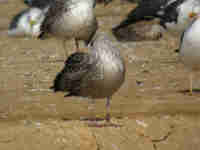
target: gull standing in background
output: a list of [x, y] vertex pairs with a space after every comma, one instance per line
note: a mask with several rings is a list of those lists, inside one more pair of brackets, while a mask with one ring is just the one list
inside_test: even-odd
[[193, 72], [197, 72], [200, 71], [200, 18], [199, 14], [194, 21], [191, 24], [184, 32], [182, 35], [179, 50], [181, 60], [190, 72], [190, 92], [192, 95], [193, 87]]
[[42, 38], [43, 37], [45, 33], [49, 33], [56, 36], [56, 37], [60, 37], [63, 41], [63, 45], [66, 51], [65, 43], [67, 39], [75, 38], [76, 47], [79, 51], [79, 45], [78, 40], [83, 40], [87, 46], [93, 36], [96, 32], [98, 26], [95, 14], [94, 15], [94, 10], [95, 4], [96, 6], [95, 0], [52, 0], [50, 4], [49, 5], [50, 7], [45, 18], [45, 19], [42, 24], [41, 28], [42, 34], [41, 32], [40, 38]]
[[20, 13], [13, 17], [12, 21], [11, 22], [9, 27], [8, 34], [10, 36], [22, 36], [26, 35], [36, 37], [38, 37], [41, 33], [40, 27], [45, 18], [45, 15], [48, 10], [48, 7], [43, 9], [35, 8], [29, 8], [22, 11]]
[[195, 15], [200, 12], [200, 1], [198, 0], [141, 0], [136, 8], [131, 11], [128, 15], [126, 19], [123, 21], [117, 26], [112, 29], [114, 34], [120, 29], [128, 26], [142, 20], [151, 20], [155, 18], [159, 18], [160, 20], [160, 25], [166, 29], [170, 31], [181, 33], [186, 29], [191, 22], [192, 20], [190, 16]]

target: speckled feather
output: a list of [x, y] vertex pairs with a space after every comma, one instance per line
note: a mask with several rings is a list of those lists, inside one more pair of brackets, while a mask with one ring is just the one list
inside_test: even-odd
[[46, 17], [41, 27], [42, 34], [47, 33], [45, 32], [50, 32], [50, 28], [51, 24], [53, 24], [57, 18], [61, 17], [62, 13], [63, 15], [64, 8], [66, 12], [67, 10], [68, 9], [64, 7], [65, 1], [66, 0], [55, 0], [51, 2], [50, 7], [46, 15]]
[[89, 53], [76, 53], [71, 55], [67, 60], [65, 64], [64, 68], [61, 72], [57, 74], [56, 78], [55, 78], [53, 87], [54, 91], [67, 91], [69, 96], [79, 96], [97, 98], [102, 98], [111, 96], [117, 91], [124, 81], [125, 75], [125, 66], [122, 58], [119, 51], [106, 36], [100, 35], [101, 37], [93, 38], [90, 44]]
[[90, 69], [92, 65], [92, 63], [90, 63], [90, 56], [86, 53], [78, 52], [73, 54], [66, 60], [65, 65], [63, 69], [60, 73], [58, 73], [54, 81], [54, 86], [52, 87], [56, 93], [56, 91], [67, 91], [71, 94], [69, 95], [78, 95], [80, 88], [80, 84], [82, 79], [83, 79]]
[[41, 32], [40, 38], [43, 38], [44, 34], [47, 33], [51, 33], [55, 35], [55, 36], [62, 37], [65, 39], [69, 39], [74, 38], [77, 40], [83, 40], [88, 44], [90, 40], [95, 33], [98, 27], [97, 21], [95, 15], [93, 11], [93, 5], [95, 5], [95, 0], [54, 0], [51, 4], [41, 28], [42, 34]]

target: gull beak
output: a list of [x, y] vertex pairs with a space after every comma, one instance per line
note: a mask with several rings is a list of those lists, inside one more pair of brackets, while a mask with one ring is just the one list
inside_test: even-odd
[[30, 20], [29, 23], [31, 27], [32, 28], [36, 23], [36, 21], [32, 20]]
[[[37, 21], [33, 20], [30, 20], [29, 22], [31, 29], [32, 31], [34, 26], [36, 23], [37, 25]], [[32, 37], [37, 37], [35, 38], [39, 37], [40, 33], [40, 32], [35, 33], [37, 32], [33, 32], [32, 35]]]
[[188, 16], [189, 16], [190, 19], [196, 18], [198, 15], [198, 14], [194, 12], [190, 12]]

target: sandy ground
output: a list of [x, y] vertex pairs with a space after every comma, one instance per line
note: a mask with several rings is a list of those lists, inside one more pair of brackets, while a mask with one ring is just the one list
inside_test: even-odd
[[[56, 61], [64, 59], [64, 51], [62, 47], [61, 41], [52, 37], [45, 40], [40, 40], [27, 37], [19, 38], [9, 37], [3, 33], [7, 28], [11, 18], [19, 11], [25, 8], [22, 1], [12, 0], [8, 0], [8, 2], [0, 5], [0, 70], [1, 74], [0, 83], [0, 149], [7, 150], [37, 150], [41, 149], [58, 150], [80, 149], [83, 150], [93, 149], [100, 150], [126, 150], [130, 149], [141, 150], [167, 150], [171, 149], [176, 150], [195, 150], [200, 148], [200, 126], [199, 109], [200, 103], [198, 90], [192, 95], [187, 93], [189, 86], [188, 77], [189, 73], [179, 61], [178, 56], [174, 51], [178, 46], [179, 42], [179, 35], [175, 36], [168, 32], [164, 33], [162, 38], [153, 41], [148, 40], [125, 42], [119, 42], [118, 45], [125, 60], [127, 70], [125, 83], [119, 91], [113, 97], [111, 106], [112, 122], [118, 125], [118, 127], [104, 127], [100, 128], [92, 127], [88, 127], [88, 122], [81, 120], [91, 114], [88, 111], [88, 104], [89, 100], [75, 97], [65, 98], [63, 93], [54, 93], [49, 89], [56, 74], [63, 66], [63, 61]], [[117, 0], [111, 4], [104, 8], [103, 5], [97, 5], [96, 12], [98, 18], [100, 30], [106, 32], [115, 40], [110, 31], [113, 26], [119, 23], [130, 10], [136, 6], [134, 4], [126, 3], [121, 4]], [[98, 118], [104, 118], [105, 112], [105, 100], [97, 100], [95, 105], [96, 109], [94, 113]], [[73, 41], [68, 41], [68, 51], [71, 52], [75, 49]], [[196, 75], [194, 84], [194, 88], [200, 89], [200, 82]]]

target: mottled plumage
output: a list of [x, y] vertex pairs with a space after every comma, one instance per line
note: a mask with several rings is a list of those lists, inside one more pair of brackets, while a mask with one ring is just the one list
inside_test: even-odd
[[90, 63], [90, 56], [86, 53], [78, 52], [73, 54], [66, 60], [64, 69], [59, 73], [58, 73], [54, 82], [54, 90], [55, 92], [60, 91], [68, 91], [69, 93], [69, 95], [74, 95], [78, 96], [80, 92], [80, 84], [82, 80], [91, 68], [93, 63]]
[[94, 10], [95, 0], [54, 0], [50, 5], [50, 7], [45, 19], [41, 27], [42, 34], [40, 36], [41, 39], [45, 33], [49, 33], [56, 36], [56, 37], [60, 37], [65, 43], [65, 40], [74, 38], [76, 41], [77, 50], [79, 48], [78, 41], [81, 40], [85, 41], [86, 44], [88, 44], [90, 40], [95, 33], [98, 27], [96, 18], [94, 12]]
[[124, 81], [125, 77], [125, 66], [123, 60], [121, 56], [118, 48], [114, 46], [109, 38], [103, 34], [95, 36], [91, 42], [89, 48], [89, 53], [82, 53], [78, 52], [71, 55], [67, 60], [65, 64], [64, 68], [61, 72], [57, 74], [53, 87], [54, 91], [66, 91], [68, 92], [67, 96], [79, 96], [93, 98], [91, 99], [98, 98], [108, 98], [107, 103], [109, 108], [109, 101], [111, 97], [121, 86]]
[[120, 23], [119, 25], [114, 28], [113, 29], [113, 33], [114, 33], [120, 29], [126, 27], [131, 24], [133, 24], [139, 21], [144, 20], [151, 20], [155, 18], [159, 18], [160, 20], [160, 25], [161, 25], [166, 29], [172, 31], [176, 31], [180, 32], [184, 31], [184, 30], [192, 20], [190, 17], [191, 12], [192, 13], [199, 13], [200, 11], [200, 4], [199, 0], [142, 0], [135, 9], [130, 12], [125, 20]]

